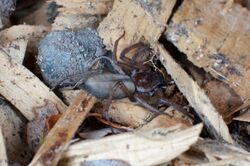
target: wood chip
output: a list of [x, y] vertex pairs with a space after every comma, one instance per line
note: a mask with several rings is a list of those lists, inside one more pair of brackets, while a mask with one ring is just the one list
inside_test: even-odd
[[118, 0], [115, 0], [114, 3], [113, 8], [111, 11], [101, 24], [98, 28], [100, 35], [103, 39], [107, 49], [113, 50], [114, 44], [117, 39], [125, 32], [125, 36], [119, 41], [119, 46], [117, 52], [119, 57], [121, 51], [125, 48], [140, 41], [144, 38], [148, 41], [153, 42], [157, 42], [161, 34], [166, 27], [166, 23], [172, 12], [172, 10], [177, 0], [170, 0], [166, 1], [162, 0], [153, 1], [155, 0], [144, 1], [140, 0], [136, 1]]
[[58, 10], [59, 14], [56, 18], [52, 26], [53, 26], [53, 30], [74, 29], [76, 29], [88, 27], [92, 27], [96, 28], [103, 19], [108, 13], [111, 9], [113, 4], [113, 0], [101, 0], [97, 1], [77, 0], [72, 1], [64, 0], [55, 0], [56, 3], [61, 6]]
[[64, 165], [79, 165], [87, 163], [91, 163], [96, 161], [100, 161], [104, 162], [105, 160], [120, 161], [129, 165], [155, 165], [163, 163], [169, 161], [188, 149], [192, 144], [196, 142], [198, 138], [202, 128], [201, 124], [192, 127], [184, 130], [181, 130], [179, 126], [174, 126], [170, 128], [160, 128], [152, 129], [146, 132], [142, 130], [106, 137], [102, 139], [95, 140], [81, 141], [70, 146], [68, 150], [64, 154], [63, 159]]
[[13, 60], [14, 58], [16, 62], [20, 64], [22, 64], [25, 56], [27, 45], [28, 41], [24, 39], [18, 39], [8, 43], [4, 46], [1, 48], [0, 46], [0, 49], [3, 49]]
[[70, 106], [68, 108], [55, 125], [51, 130], [46, 137], [44, 142], [39, 149], [33, 159], [29, 166], [43, 166], [45, 165], [56, 166], [60, 159], [63, 151], [68, 147], [70, 141], [79, 127], [85, 119], [88, 113], [96, 102], [96, 98], [88, 94], [81, 91]]
[[149, 122], [148, 123], [146, 119], [150, 117], [148, 116], [153, 116], [151, 112], [144, 108], [131, 102], [124, 100], [116, 100], [118, 101], [113, 101], [111, 105], [108, 113], [110, 117], [114, 122], [127, 126], [134, 128], [143, 127], [144, 129], [165, 128], [178, 124], [182, 124], [183, 127], [186, 128], [191, 126], [191, 123], [187, 120], [174, 116], [160, 115], [153, 119], [153, 120]]
[[8, 166], [8, 160], [6, 151], [5, 140], [3, 136], [2, 129], [0, 125], [0, 148], [1, 146], [0, 151], [0, 165], [3, 166]]
[[48, 100], [56, 105], [60, 112], [64, 112], [66, 108], [64, 104], [53, 92], [49, 90], [49, 88], [42, 83], [36, 76], [23, 66], [12, 59], [10, 57], [0, 50], [0, 66], [2, 67], [0, 71], [0, 94], [10, 101], [15, 107], [19, 109], [22, 114], [29, 120], [32, 120], [35, 116], [31, 108], [39, 107], [45, 105], [45, 100]]
[[42, 36], [43, 38], [45, 35], [50, 29], [49, 27], [43, 26], [24, 25], [15, 25], [17, 26], [13, 26], [0, 32], [0, 40], [2, 45], [9, 43], [16, 40], [21, 39], [28, 40], [28, 42], [27, 51], [33, 53], [37, 51], [38, 44]]
[[[250, 47], [245, 43], [250, 43], [250, 35], [249, 31], [250, 27], [250, 12], [238, 4], [231, 4], [227, 12], [223, 12], [227, 5], [219, 1], [207, 0], [209, 1], [192, 0], [190, 1], [184, 1], [173, 16], [166, 32], [166, 38], [176, 46], [179, 50], [187, 55], [188, 59], [198, 66], [203, 68], [217, 78], [227, 83], [241, 96], [245, 98], [250, 97], [250, 69], [249, 71], [250, 63], [250, 55], [249, 57]], [[223, 1], [230, 3], [229, 1]]]
[[225, 165], [232, 164], [238, 166], [246, 166], [250, 164], [250, 153], [244, 150], [233, 145], [216, 141], [208, 140], [199, 140], [194, 146], [194, 148], [199, 150], [204, 153], [207, 158], [208, 158], [209, 162], [201, 164], [202, 165]]

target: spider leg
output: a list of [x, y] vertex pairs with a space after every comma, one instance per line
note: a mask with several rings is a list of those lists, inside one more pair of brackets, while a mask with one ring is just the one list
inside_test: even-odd
[[118, 88], [122, 88], [120, 89], [129, 96], [130, 100], [134, 100], [136, 101], [142, 106], [147, 109], [151, 112], [153, 113], [153, 115], [149, 117], [147, 117], [145, 121], [148, 122], [149, 122], [153, 119], [159, 115], [163, 115], [162, 114], [170, 116], [166, 113], [162, 112], [150, 105], [145, 101], [137, 95], [136, 94], [134, 95], [131, 94], [125, 84], [121, 81], [119, 81], [114, 85], [109, 94], [108, 100], [107, 101], [104, 107], [104, 116], [109, 122], [110, 120], [110, 115], [109, 117], [108, 112], [110, 105], [111, 105], [113, 96], [115, 92]]
[[115, 41], [114, 48], [114, 52], [113, 50], [114, 54], [112, 55], [115, 57], [113, 57], [116, 62], [117, 60], [117, 50], [119, 41], [125, 36], [125, 31], [123, 31], [123, 34]]
[[144, 45], [140, 42], [135, 44], [134, 44], [126, 48], [122, 51], [120, 55], [120, 59], [124, 61], [124, 62], [131, 63], [131, 59], [125, 55], [129, 54], [128, 53], [134, 49], [139, 48], [137, 47], [141, 47]]

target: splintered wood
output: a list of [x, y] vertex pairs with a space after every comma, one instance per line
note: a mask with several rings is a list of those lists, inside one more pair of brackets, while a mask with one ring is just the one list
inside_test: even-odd
[[56, 3], [62, 7], [58, 9], [59, 11], [59, 16], [57, 16], [53, 24], [53, 29], [56, 30], [60, 30], [68, 28], [69, 29], [79, 28], [92, 27], [97, 27], [99, 23], [108, 13], [111, 9], [113, 4], [113, 0], [101, 0], [97, 1], [81, 0], [67, 1], [69, 0], [55, 0]]
[[155, 165], [163, 163], [169, 161], [188, 149], [191, 145], [197, 141], [202, 128], [202, 124], [200, 124], [187, 129], [182, 130], [177, 126], [173, 126], [169, 128], [158, 128], [152, 129], [148, 131], [140, 130], [133, 132], [126, 133], [107, 137], [102, 139], [83, 141], [70, 146], [68, 150], [64, 153], [63, 158], [63, 163], [66, 165], [78, 165], [87, 164], [94, 165], [106, 163], [109, 165], [112, 163], [117, 161], [127, 165]]
[[[157, 1], [149, 1], [145, 2], [139, 1], [134, 1], [116, 0], [112, 10], [100, 25], [98, 29], [100, 35], [103, 39], [105, 44], [109, 49], [113, 50], [114, 43], [124, 31], [126, 35], [122, 38], [118, 48], [119, 52], [125, 48], [140, 41], [149, 42], [154, 51], [159, 53], [160, 59], [167, 71], [172, 77], [180, 90], [185, 96], [205, 124], [212, 137], [219, 139], [222, 138], [231, 143], [233, 142], [229, 132], [228, 128], [223, 119], [216, 110], [204, 92], [198, 85], [170, 56], [158, 42], [159, 37], [165, 28], [166, 23], [171, 14], [173, 8], [175, 4], [175, 0], [169, 1], [161, 1], [161, 3], [157, 3]], [[127, 6], [131, 6], [128, 9]]]
[[157, 42], [161, 34], [166, 27], [166, 23], [172, 12], [172, 10], [176, 2], [176, 0], [161, 1], [157, 0], [158, 1], [151, 0], [147, 1], [137, 0], [139, 1], [115, 0], [112, 10], [100, 25], [98, 28], [100, 35], [103, 39], [107, 49], [113, 50], [115, 42], [125, 31], [124, 37], [119, 41], [119, 46], [117, 52], [119, 57], [121, 51], [125, 48], [140, 41], [145, 39], [150, 42], [153, 43]]
[[250, 43], [250, 12], [238, 4], [233, 4], [229, 9], [225, 11], [225, 3], [218, 1], [210, 0], [206, 1], [194, 0], [183, 1], [183, 3], [173, 16], [166, 32], [166, 38], [176, 46], [180, 51], [185, 53], [189, 59], [196, 65], [203, 68], [212, 74], [217, 78], [227, 83], [241, 96], [248, 99], [250, 96], [250, 69], [249, 71], [250, 63], [250, 55], [249, 57], [250, 47], [245, 43]]
[[85, 119], [88, 113], [96, 102], [96, 98], [82, 91], [78, 94], [78, 95], [73, 102], [65, 112], [45, 138], [44, 142], [39, 149], [36, 154], [32, 161], [29, 165], [32, 166], [56, 166], [60, 159], [63, 151], [67, 148], [71, 140], [79, 126], [80, 126]]
[[0, 49], [0, 64], [1, 68], [0, 73], [0, 94], [2, 95], [17, 108], [18, 108], [21, 112], [27, 119], [31, 120], [36, 116], [32, 110], [33, 108], [38, 107], [45, 105], [46, 100], [53, 102], [58, 108], [60, 112], [65, 112], [66, 107], [62, 101], [45, 85], [31, 72], [26, 68], [22, 65], [17, 62], [2, 51]]

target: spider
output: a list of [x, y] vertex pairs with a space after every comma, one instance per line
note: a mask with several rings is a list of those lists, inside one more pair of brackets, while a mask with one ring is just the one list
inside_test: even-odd
[[[156, 115], [165, 114], [161, 112], [156, 108], [147, 103], [143, 98], [143, 96], [151, 96], [155, 93], [160, 93], [160, 98], [156, 101], [156, 105], [171, 106], [177, 110], [181, 112], [186, 114], [185, 110], [178, 106], [177, 104], [173, 103], [164, 97], [162, 90], [162, 87], [166, 86], [166, 82], [162, 74], [158, 68], [153, 64], [154, 67], [152, 70], [152, 65], [148, 65], [149, 60], [153, 63], [153, 53], [151, 48], [145, 44], [141, 42], [137, 43], [126, 48], [121, 52], [120, 57], [121, 61], [117, 61], [117, 49], [119, 41], [125, 34], [124, 32], [123, 35], [115, 41], [113, 58], [116, 63], [125, 71], [127, 75], [129, 75], [135, 86], [135, 92], [131, 93], [122, 80], [116, 82], [116, 83], [112, 88], [109, 93], [109, 97], [104, 108], [104, 113], [106, 113], [105, 118], [109, 119], [108, 116], [108, 111], [112, 101], [114, 93], [117, 89], [121, 89], [130, 99], [130, 100], [135, 101], [144, 107], [152, 112]], [[135, 52], [130, 59], [126, 55], [133, 51]], [[151, 116], [150, 120], [153, 118]]]

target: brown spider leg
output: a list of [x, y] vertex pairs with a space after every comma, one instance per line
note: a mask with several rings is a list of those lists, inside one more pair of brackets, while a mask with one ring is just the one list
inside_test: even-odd
[[144, 70], [148, 69], [148, 67], [142, 64], [135, 64], [120, 62], [118, 62], [118, 64], [121, 68], [125, 70], [138, 69]]
[[171, 117], [168, 113], [162, 112], [150, 105], [144, 100], [137, 95], [134, 95], [135, 100], [142, 106], [147, 109], [152, 113], [154, 114], [150, 114], [145, 120], [146, 123], [148, 123], [158, 116], [161, 115], [166, 115], [170, 117]]
[[[136, 54], [132, 57], [131, 62], [133, 64], [139, 63], [138, 61], [138, 57], [139, 58], [143, 55], [145, 55], [143, 53], [147, 51], [151, 51], [151, 49], [145, 46], [142, 46], [142, 48], [139, 48]], [[142, 63], [144, 62], [139, 62]]]
[[160, 104], [162, 104], [173, 107], [174, 109], [178, 111], [192, 119], [192, 116], [189, 115], [187, 111], [186, 111], [182, 108], [176, 104], [172, 102], [165, 98], [161, 98], [159, 101]]
[[124, 61], [124, 62], [131, 63], [131, 59], [126, 56], [130, 51], [134, 49], [142, 46], [143, 45], [140, 41], [139, 43], [134, 44], [126, 48], [122, 51], [120, 55], [120, 59]]
[[105, 105], [104, 110], [104, 116], [109, 122], [110, 120], [108, 113], [109, 108], [112, 102], [113, 95], [117, 89], [118, 88], [120, 87], [122, 91], [128, 95], [130, 100], [132, 101], [133, 100], [137, 101], [140, 105], [147, 109], [154, 114], [154, 116], [147, 118], [146, 117], [146, 122], [148, 122], [155, 118], [157, 116], [162, 114], [170, 116], [169, 114], [162, 112], [148, 104], [142, 99], [138, 96], [135, 94], [133, 97], [132, 95], [129, 91], [125, 84], [121, 81], [118, 81], [113, 87], [109, 94], [109, 97]]
[[114, 52], [113, 50], [114, 54], [112, 54], [115, 61], [117, 61], [117, 50], [119, 41], [125, 36], [125, 31], [123, 31], [123, 34], [115, 41], [114, 48]]
[[109, 108], [112, 102], [113, 96], [116, 90], [120, 87], [124, 93], [126, 93], [129, 97], [129, 99], [132, 95], [129, 91], [125, 85], [122, 81], [118, 81], [112, 88], [110, 92], [109, 91], [109, 96], [106, 103], [105, 104], [104, 108], [103, 109], [103, 113], [104, 117], [108, 122], [111, 127], [112, 134], [113, 132], [112, 123], [109, 115], [108, 114]]

